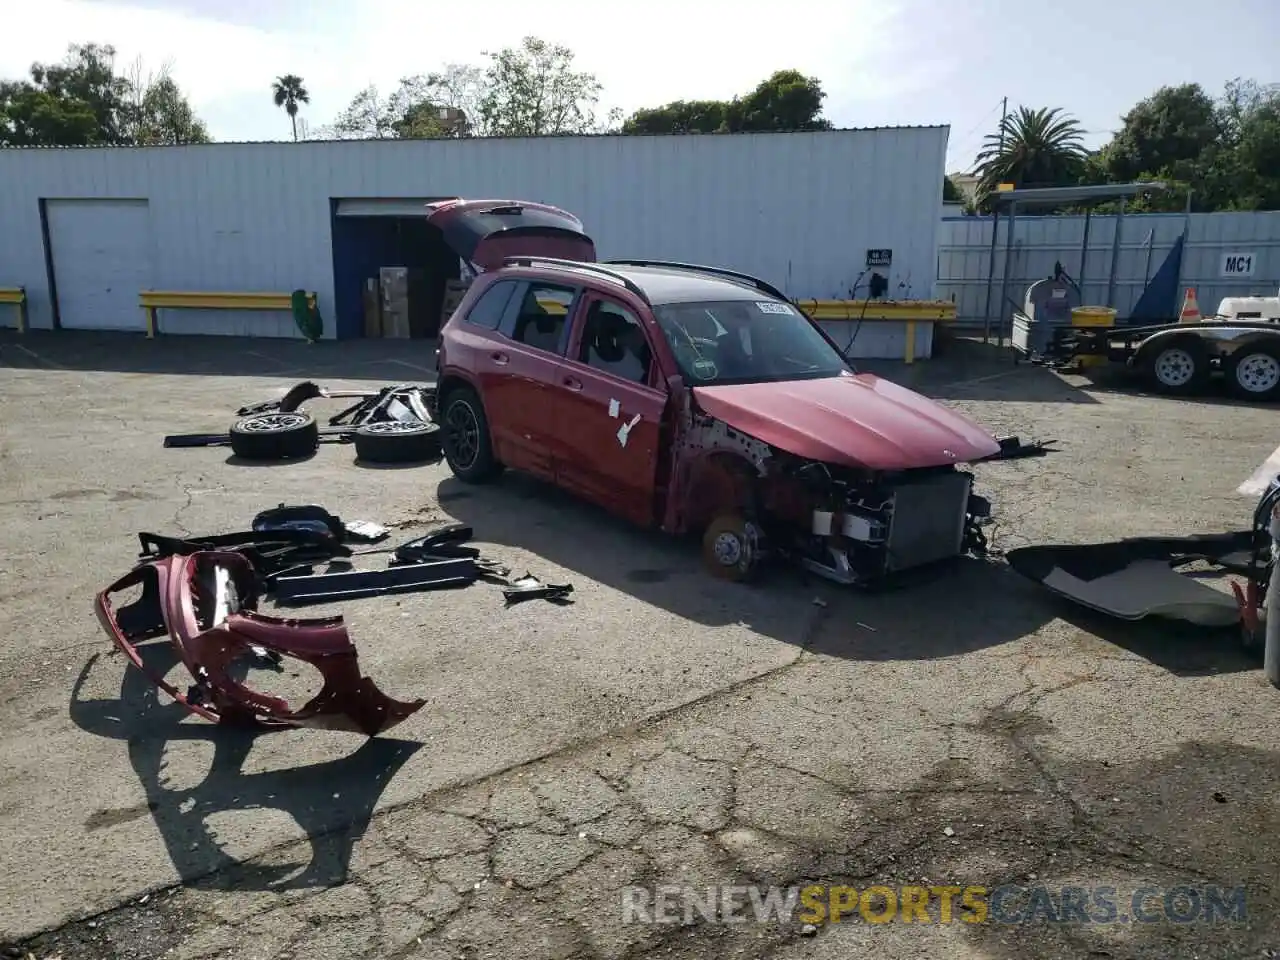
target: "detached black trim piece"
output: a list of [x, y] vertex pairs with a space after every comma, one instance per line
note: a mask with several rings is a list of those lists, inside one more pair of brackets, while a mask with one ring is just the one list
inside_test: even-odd
[[572, 593], [574, 587], [570, 584], [547, 584], [527, 572], [523, 577], [513, 580], [503, 591], [508, 607], [520, 602], [535, 599], [545, 599], [559, 605], [573, 604]]
[[218, 446], [225, 446], [230, 444], [231, 440], [230, 435], [226, 433], [220, 434], [182, 434], [165, 436], [163, 444], [167, 448], [184, 448]]
[[439, 558], [423, 563], [394, 565], [381, 570], [361, 571], [348, 571], [298, 576], [279, 576], [273, 582], [273, 592], [277, 603], [291, 605], [329, 602], [428, 589], [468, 585], [479, 579], [480, 572], [473, 557]]

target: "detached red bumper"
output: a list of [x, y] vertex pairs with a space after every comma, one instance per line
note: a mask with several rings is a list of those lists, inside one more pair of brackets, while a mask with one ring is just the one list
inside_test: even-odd
[[[287, 620], [256, 613], [251, 609], [258, 599], [254, 569], [243, 555], [233, 552], [204, 551], [185, 556], [170, 556], [143, 563], [98, 594], [94, 606], [99, 620], [118, 648], [160, 689], [195, 714], [215, 722], [278, 727], [312, 727], [360, 732], [372, 737], [391, 728], [424, 706], [425, 700], [401, 702], [384, 695], [370, 679], [361, 675], [356, 651], [341, 617]], [[288, 701], [248, 688], [231, 675], [235, 661], [258, 656], [260, 650], [309, 663], [321, 673], [323, 686], [313, 698], [295, 710]], [[194, 681], [185, 693], [147, 668], [136, 645], [166, 635]], [[140, 586], [143, 594], [131, 603], [117, 607], [112, 596]]]

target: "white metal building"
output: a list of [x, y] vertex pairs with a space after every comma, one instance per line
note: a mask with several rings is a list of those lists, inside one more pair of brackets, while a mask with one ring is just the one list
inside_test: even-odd
[[[414, 265], [404, 248], [435, 244], [422, 234], [422, 203], [450, 197], [517, 199], [555, 204], [581, 217], [601, 256], [693, 261], [739, 269], [764, 277], [796, 298], [845, 298], [867, 264], [868, 250], [892, 250], [889, 297], [933, 297], [937, 266], [938, 223], [948, 128], [941, 126], [781, 134], [218, 144], [177, 147], [0, 150], [0, 286], [25, 286], [31, 327], [141, 330], [145, 326], [137, 295], [144, 289], [187, 291], [316, 291], [327, 337], [361, 335], [360, 286], [377, 266]], [[298, 334], [288, 314], [172, 311], [162, 321], [165, 332], [293, 336]]]

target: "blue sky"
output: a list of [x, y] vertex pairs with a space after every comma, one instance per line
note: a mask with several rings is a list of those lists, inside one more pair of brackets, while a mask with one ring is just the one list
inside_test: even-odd
[[1235, 75], [1280, 83], [1280, 0], [1219, 0], [1211, 4], [1181, 0], [1079, 0], [1067, 5], [1040, 5], [1012, 0], [971, 0], [963, 5], [931, 0], [715, 0], [650, 0], [645, 4], [494, 0], [476, 5], [409, 0], [130, 0], [44, 0], [5, 11], [6, 24], [22, 44], [0, 44], [0, 76], [21, 76], [31, 60], [59, 59], [69, 42], [100, 41], [115, 44], [125, 65], [140, 59], [151, 70], [167, 63], [218, 140], [280, 139], [289, 136], [288, 120], [270, 101], [270, 81], [281, 72], [301, 74], [313, 96], [302, 116], [313, 128], [327, 123], [355, 93], [372, 82], [389, 91], [403, 75], [430, 71], [450, 62], [481, 62], [483, 51], [514, 45], [528, 33], [569, 46], [604, 85], [602, 107], [627, 111], [680, 98], [721, 98], [746, 91], [775, 69], [796, 68], [819, 78], [827, 92], [826, 115], [839, 126], [949, 124], [951, 131], [948, 171], [965, 168], [999, 117], [1000, 103], [1063, 107], [1078, 116], [1092, 147], [1105, 141], [1129, 106], [1161, 85], [1197, 81], [1215, 94]]

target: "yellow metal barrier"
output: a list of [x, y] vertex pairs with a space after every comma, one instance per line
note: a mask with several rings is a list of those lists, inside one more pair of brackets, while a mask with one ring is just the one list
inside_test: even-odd
[[17, 329], [20, 334], [27, 330], [27, 318], [26, 309], [27, 299], [24, 287], [0, 287], [0, 304], [6, 304], [15, 306], [17, 319]]
[[906, 300], [902, 301], [880, 300], [798, 300], [795, 305], [816, 321], [896, 322], [905, 324], [904, 363], [914, 363], [916, 324], [920, 322], [931, 323], [953, 322], [957, 315], [956, 303], [950, 301], [932, 300]]
[[[156, 311], [160, 309], [220, 309], [237, 310], [288, 311], [292, 309], [292, 293], [241, 292], [142, 291], [140, 295], [140, 305], [146, 313], [147, 338], [154, 338], [159, 331]], [[307, 292], [308, 307], [314, 309], [316, 305], [316, 293]]]

